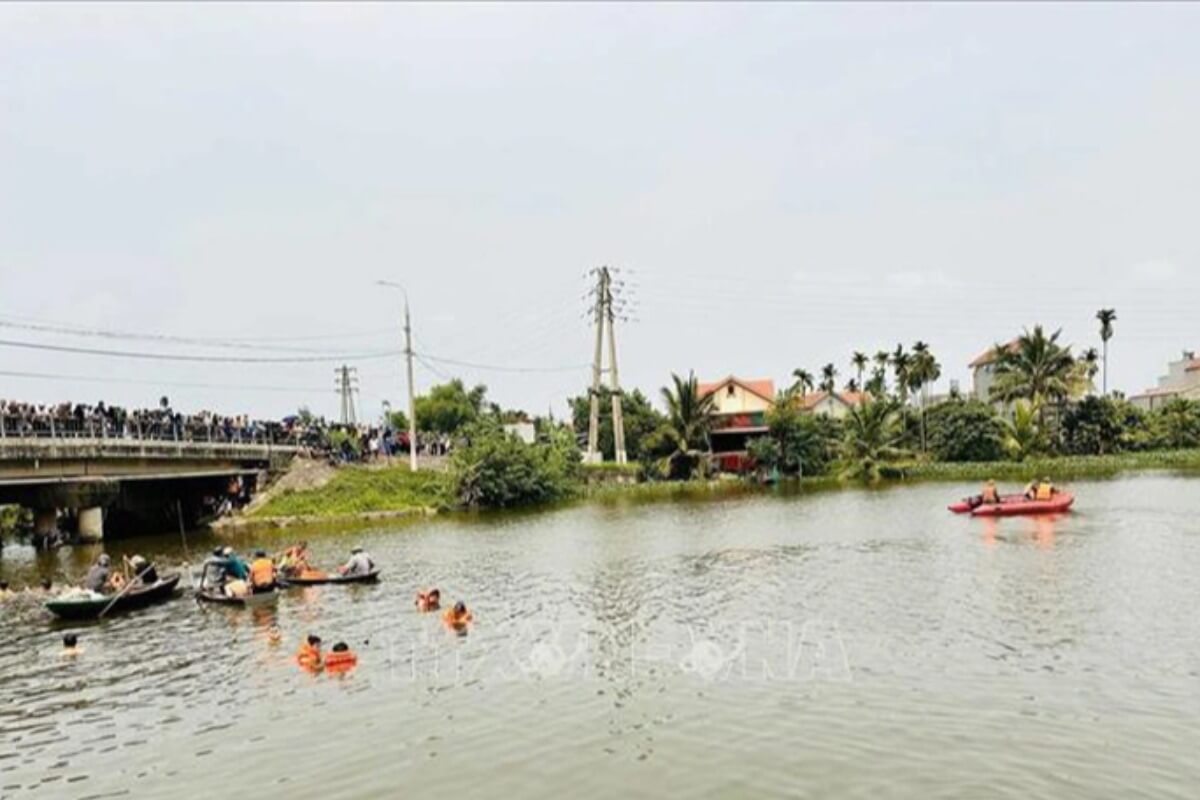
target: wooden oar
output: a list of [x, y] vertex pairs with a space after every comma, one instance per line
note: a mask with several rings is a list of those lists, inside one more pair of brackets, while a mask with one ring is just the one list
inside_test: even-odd
[[146, 572], [148, 572], [153, 568], [153, 564], [148, 564], [147, 567], [132, 580], [128, 581], [121, 591], [117, 593], [100, 613], [98, 619], [103, 617], [111, 608], [116, 602], [120, 598], [134, 586]]

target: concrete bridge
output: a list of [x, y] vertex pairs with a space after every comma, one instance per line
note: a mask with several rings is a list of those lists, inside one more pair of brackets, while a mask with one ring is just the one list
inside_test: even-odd
[[103, 539], [106, 529], [117, 535], [172, 530], [178, 526], [181, 512], [187, 524], [195, 524], [204, 515], [213, 498], [224, 498], [233, 478], [240, 478], [247, 494], [254, 491], [272, 471], [284, 468], [301, 448], [293, 444], [279, 444], [258, 436], [246, 441], [184, 441], [131, 437], [22, 437], [0, 436], [0, 504], [16, 504], [33, 510], [36, 534], [46, 536], [61, 525], [75, 530], [82, 541]]

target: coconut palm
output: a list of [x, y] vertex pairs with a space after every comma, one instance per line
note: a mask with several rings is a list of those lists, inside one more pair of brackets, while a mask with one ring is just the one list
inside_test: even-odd
[[1075, 361], [1068, 348], [1058, 344], [1061, 329], [1048, 336], [1041, 325], [1035, 325], [1032, 332], [1025, 330], [1012, 348], [996, 346], [998, 356], [995, 368], [995, 382], [992, 389], [992, 396], [1000, 401], [1028, 400], [1043, 410], [1046, 403], [1060, 401], [1070, 396], [1073, 388], [1072, 380], [1075, 373]]
[[863, 376], [870, 359], [866, 354], [860, 351], [855, 351], [852, 356], [851, 363], [855, 369], [857, 374], [857, 382], [859, 386], [863, 385]]
[[808, 392], [814, 388], [814, 378], [811, 373], [801, 368], [797, 368], [792, 373], [795, 379], [793, 386], [799, 393], [803, 398]]
[[836, 379], [838, 372], [833, 363], [828, 363], [821, 369], [822, 381], [819, 388], [824, 391], [830, 394], [834, 394], [836, 387]]
[[1117, 319], [1116, 310], [1111, 309], [1100, 309], [1095, 316], [1100, 323], [1100, 335], [1102, 340], [1103, 354], [1102, 358], [1103, 369], [1102, 394], [1107, 395], [1108, 348], [1108, 343], [1114, 334], [1113, 324]]
[[1042, 429], [1038, 421], [1040, 410], [1037, 403], [1019, 399], [1014, 405], [1012, 417], [1003, 419], [1004, 431], [1004, 446], [1012, 459], [1022, 461], [1027, 457], [1041, 451], [1044, 444]]
[[667, 410], [667, 420], [664, 430], [675, 448], [664, 460], [667, 472], [672, 478], [689, 477], [695, 474], [708, 447], [708, 435], [712, 425], [715, 399], [713, 394], [700, 394], [697, 378], [690, 370], [686, 379], [672, 373], [673, 388], [663, 387], [661, 391]]
[[880, 467], [907, 455], [906, 451], [896, 445], [903, 433], [898, 422], [898, 405], [892, 399], [880, 399], [852, 405], [844, 421], [845, 435], [842, 452], [844, 465], [841, 475], [843, 479], [860, 479], [870, 482], [878, 481], [881, 475]]

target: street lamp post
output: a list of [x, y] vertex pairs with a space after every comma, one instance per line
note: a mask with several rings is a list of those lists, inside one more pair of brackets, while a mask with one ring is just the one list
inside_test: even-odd
[[383, 286], [399, 290], [404, 298], [404, 317], [405, 351], [407, 370], [408, 410], [409, 424], [410, 469], [414, 472], [418, 471], [416, 429], [415, 418], [415, 397], [413, 367], [413, 353], [411, 339], [411, 325], [408, 296], [404, 287], [397, 283], [383, 280], [378, 280], [377, 285]]

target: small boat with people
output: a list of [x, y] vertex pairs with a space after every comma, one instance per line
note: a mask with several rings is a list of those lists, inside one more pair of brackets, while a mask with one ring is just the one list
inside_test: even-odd
[[1072, 507], [1075, 498], [1072, 493], [1061, 491], [1055, 487], [1048, 477], [1029, 484], [1021, 494], [1000, 495], [993, 480], [987, 481], [981, 493], [948, 506], [948, 510], [954, 513], [983, 517], [991, 517], [1064, 513]]
[[363, 584], [376, 583], [379, 579], [380, 571], [369, 554], [361, 547], [357, 546], [352, 549], [349, 560], [334, 571], [328, 572], [312, 567], [309, 562], [307, 543], [302, 542], [285, 550], [279, 562], [279, 571], [276, 579], [279, 586], [290, 587], [341, 584]]
[[239, 607], [267, 605], [276, 601], [279, 594], [277, 573], [273, 562], [262, 549], [255, 553], [254, 560], [248, 563], [229, 546], [216, 548], [202, 566], [199, 584], [195, 592], [196, 599], [200, 602]]
[[367, 573], [351, 575], [335, 573], [323, 573], [314, 571], [304, 574], [288, 577], [279, 577], [278, 582], [281, 587], [295, 587], [340, 584], [370, 584], [379, 582], [380, 570], [375, 569]]
[[259, 606], [268, 605], [276, 602], [280, 593], [277, 589], [273, 588], [269, 590], [238, 595], [230, 595], [217, 588], [198, 588], [195, 593], [196, 599], [201, 602], [238, 607]]
[[104, 615], [129, 611], [168, 601], [172, 598], [181, 578], [180, 573], [172, 573], [158, 578], [154, 582], [130, 586], [119, 593], [107, 595], [81, 590], [76, 594], [69, 594], [45, 602], [43, 606], [59, 618], [74, 620], [97, 619]]

